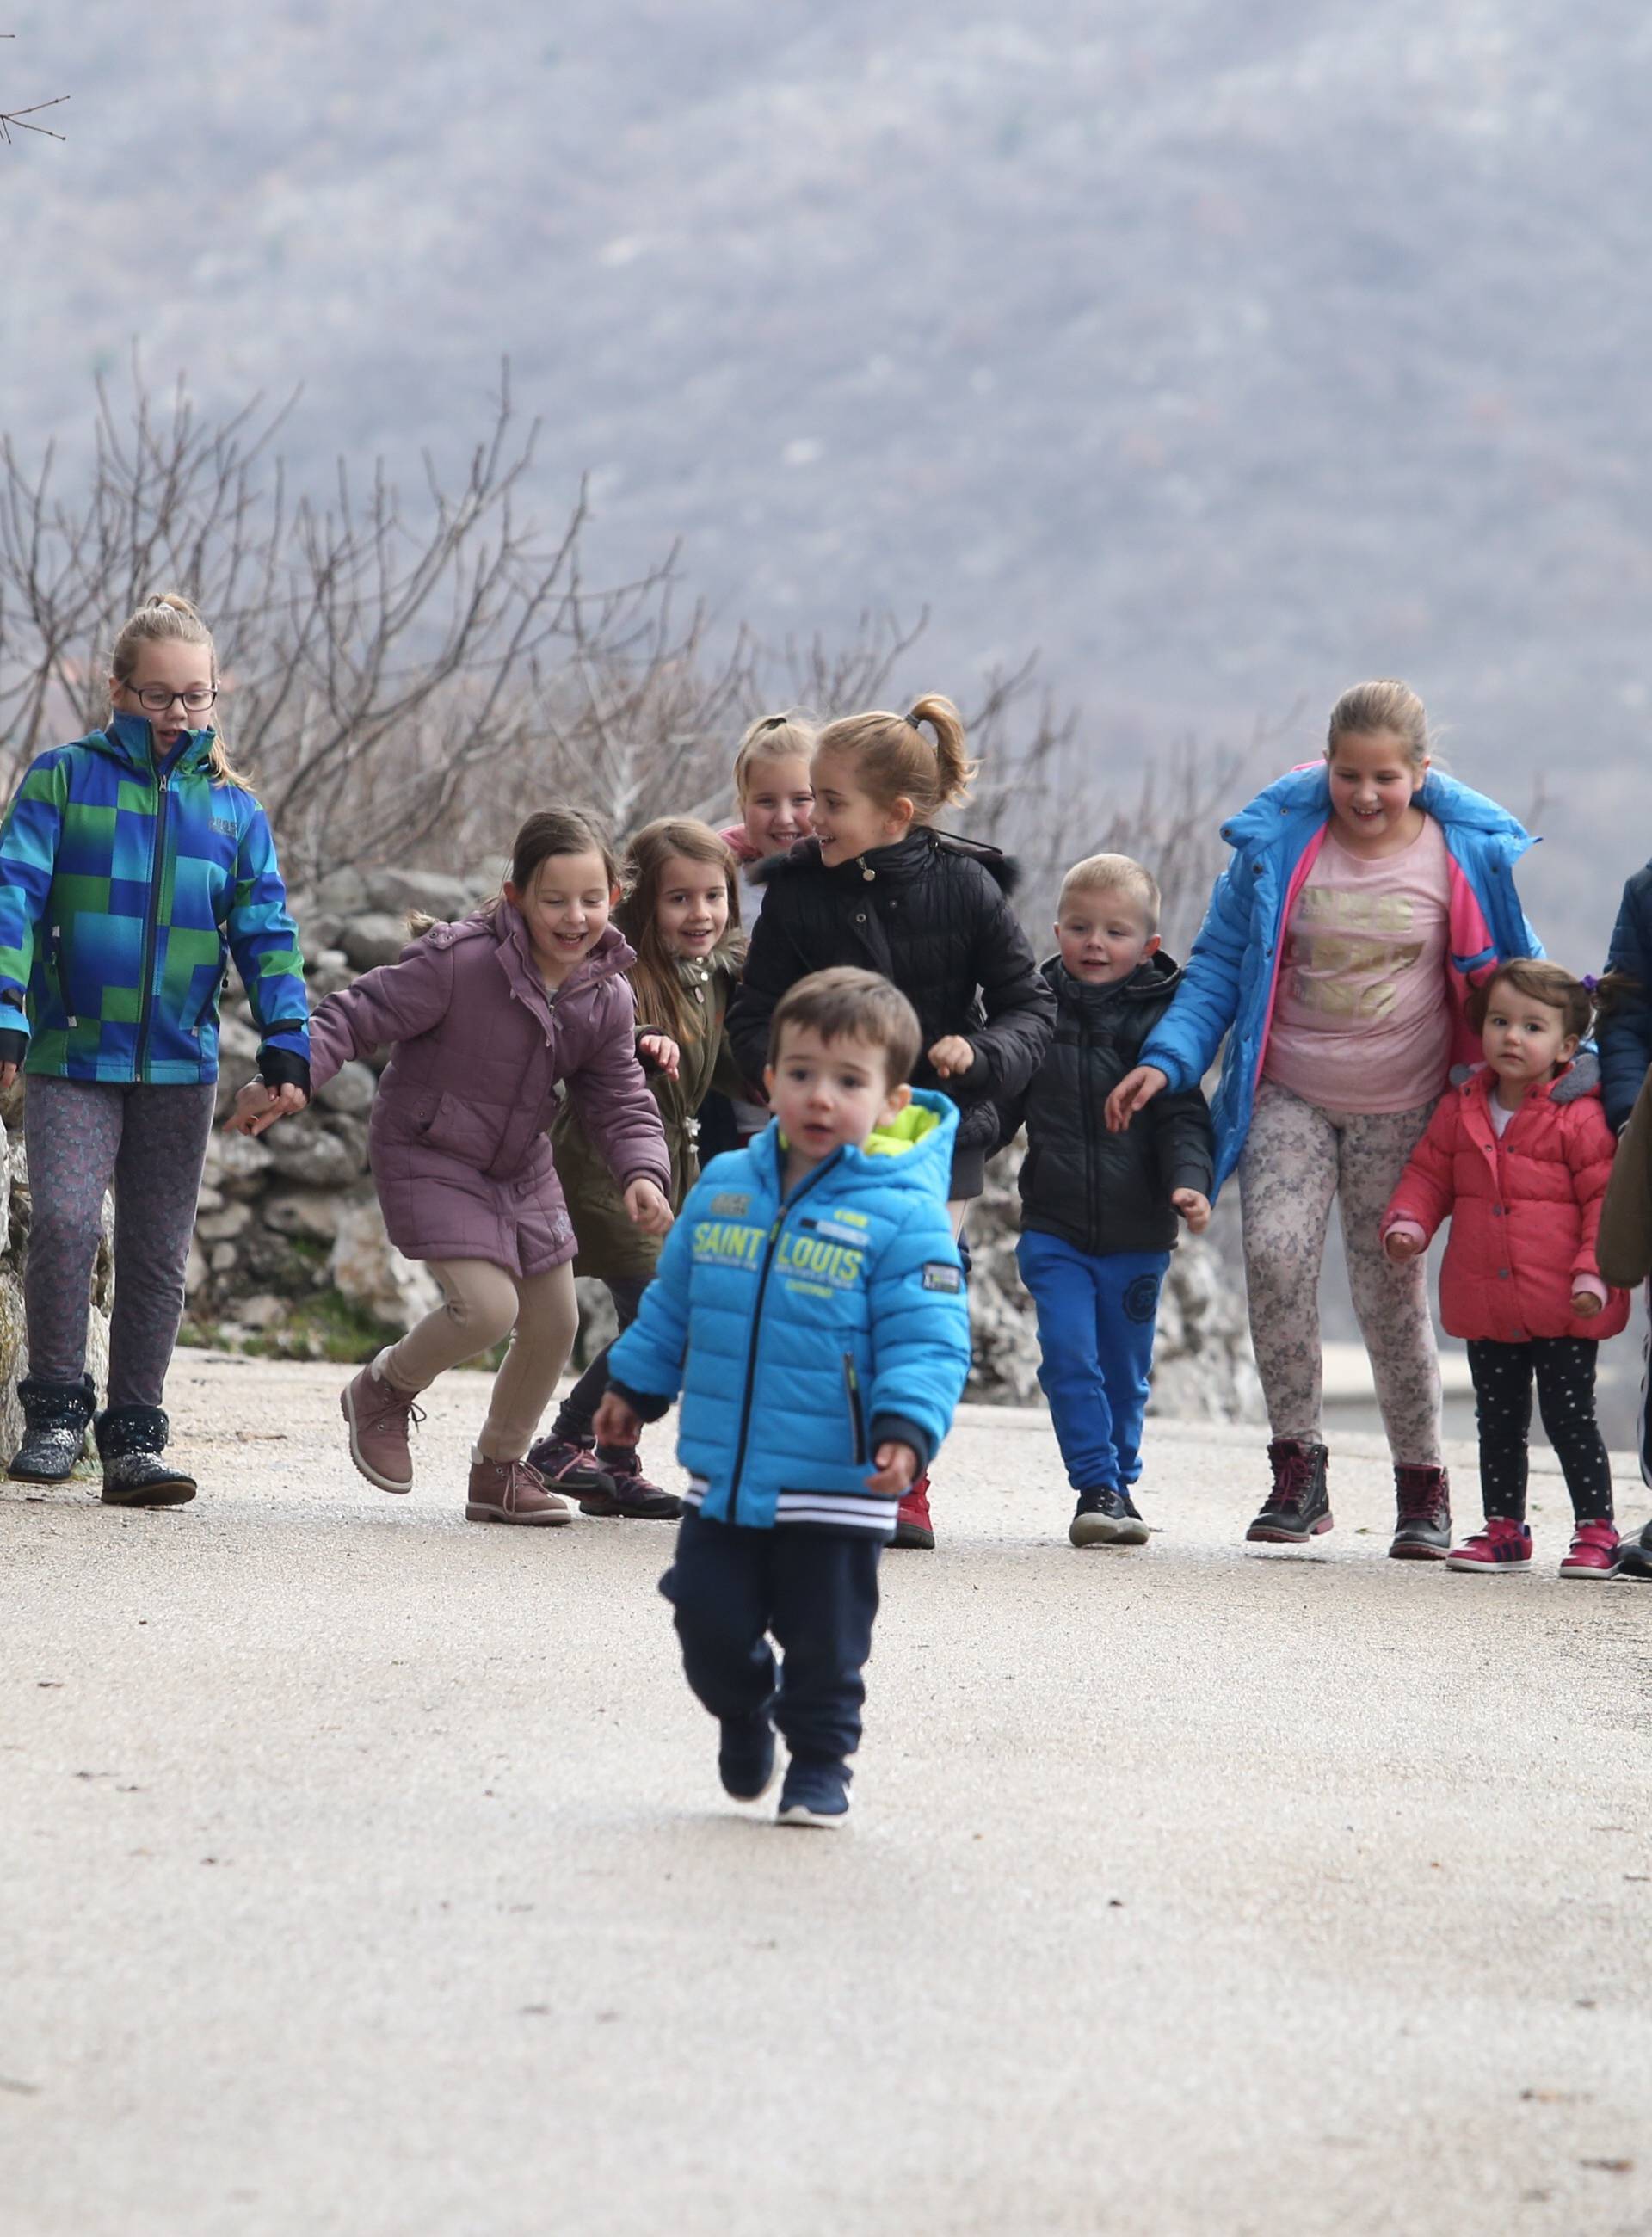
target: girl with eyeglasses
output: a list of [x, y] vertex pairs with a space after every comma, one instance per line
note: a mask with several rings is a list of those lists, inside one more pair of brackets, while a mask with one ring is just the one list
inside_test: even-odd
[[127, 1507], [183, 1504], [195, 1495], [193, 1477], [167, 1460], [163, 1385], [185, 1305], [185, 1270], [216, 1092], [219, 999], [231, 959], [243, 978], [261, 1034], [261, 1076], [283, 1110], [302, 1109], [309, 1092], [308, 1007], [299, 945], [265, 812], [230, 764], [214, 715], [220, 679], [210, 632], [188, 601], [169, 591], [150, 598], [118, 632], [111, 661], [109, 720], [86, 737], [43, 753], [30, 766], [0, 830], [0, 1090], [25, 1072], [24, 1124], [33, 1211], [24, 1287], [30, 1372], [17, 1385], [26, 1430], [9, 1471], [13, 1480], [50, 1484], [67, 1479], [80, 1455], [96, 1400], [85, 1365], [91, 1278], [106, 1189], [114, 1185], [116, 1283], [106, 1409], [95, 1420], [105, 1502]]

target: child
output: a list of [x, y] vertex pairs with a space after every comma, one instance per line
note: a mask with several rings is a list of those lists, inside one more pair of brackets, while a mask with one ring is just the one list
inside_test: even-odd
[[84, 1367], [91, 1277], [106, 1189], [116, 1189], [116, 1279], [106, 1410], [95, 1422], [105, 1502], [127, 1508], [183, 1504], [195, 1496], [195, 1479], [167, 1460], [163, 1385], [184, 1309], [186, 1266], [216, 1093], [219, 999], [228, 959], [240, 969], [257, 1023], [271, 1105], [299, 1110], [308, 1092], [308, 1006], [299, 948], [265, 813], [230, 763], [214, 716], [220, 677], [211, 634], [187, 598], [169, 591], [149, 598], [119, 630], [111, 658], [109, 720], [100, 731], [40, 756], [27, 771], [0, 835], [0, 1087], [27, 1072], [24, 1120], [33, 1208], [24, 1291], [30, 1371], [17, 1386], [26, 1430], [9, 1471], [14, 1480], [50, 1484], [67, 1479], [81, 1454], [96, 1396]]
[[[671, 1169], [670, 1201], [675, 1211], [698, 1176], [696, 1115], [714, 1079], [737, 1086], [726, 1051], [724, 1017], [741, 960], [737, 868], [729, 848], [711, 828], [691, 818], [664, 818], [647, 826], [631, 840], [621, 872], [625, 891], [614, 919], [638, 957], [629, 973], [638, 1017], [675, 1046], [676, 1060], [650, 1080], [662, 1118]], [[572, 1273], [606, 1283], [622, 1331], [630, 1325], [658, 1259], [658, 1242], [629, 1221], [617, 1186], [571, 1104], [552, 1129], [553, 1153], [579, 1247]], [[578, 1495], [583, 1512], [645, 1519], [676, 1519], [681, 1502], [641, 1474], [635, 1444], [604, 1448], [592, 1456], [592, 1420], [608, 1380], [608, 1349], [603, 1349], [564, 1400], [548, 1436], [532, 1448], [528, 1458], [550, 1484]]]
[[740, 820], [720, 834], [746, 874], [748, 927], [756, 921], [763, 905], [763, 888], [750, 875], [758, 863], [786, 852], [811, 834], [814, 796], [809, 766], [817, 736], [813, 724], [799, 714], [763, 716], [749, 726], [737, 750], [733, 775]]
[[1598, 1343], [1625, 1327], [1629, 1297], [1602, 1281], [1594, 1246], [1613, 1158], [1613, 1139], [1592, 1077], [1572, 1061], [1591, 1020], [1589, 991], [1553, 962], [1523, 960], [1503, 966], [1470, 997], [1470, 1019], [1480, 1026], [1485, 1064], [1442, 1101], [1391, 1198], [1383, 1224], [1384, 1249], [1396, 1263], [1417, 1262], [1443, 1219], [1452, 1222], [1440, 1281], [1442, 1321], [1448, 1333], [1465, 1338], [1476, 1396], [1485, 1528], [1449, 1554], [1449, 1567], [1487, 1573], [1527, 1566], [1533, 1548], [1524, 1514], [1533, 1373], [1544, 1427], [1560, 1458], [1576, 1515], [1576, 1531], [1561, 1575], [1596, 1579], [1611, 1572], [1616, 1547], [1609, 1459], [1594, 1414]]
[[1393, 1558], [1442, 1560], [1450, 1550], [1449, 1484], [1440, 1450], [1438, 1364], [1423, 1262], [1388, 1263], [1378, 1238], [1379, 1217], [1446, 1084], [1452, 1058], [1477, 1051], [1463, 1014], [1470, 986], [1499, 961], [1540, 952], [1515, 894], [1512, 867], [1531, 841], [1503, 808], [1432, 769], [1425, 709], [1404, 683], [1384, 679], [1352, 687], [1333, 707], [1324, 761], [1278, 779], [1223, 828], [1234, 858], [1219, 878], [1175, 999], [1107, 1105], [1107, 1125], [1119, 1130], [1154, 1094], [1196, 1086], [1229, 1035], [1213, 1114], [1217, 1186], [1239, 1165], [1251, 1328], [1272, 1430], [1272, 1490], [1246, 1534], [1252, 1541], [1299, 1543], [1332, 1528], [1321, 1409], [1318, 1284], [1332, 1198], [1338, 1198], [1353, 1302], [1371, 1363], [1397, 1478]]
[[[678, 1454], [692, 1476], [674, 1562], [661, 1587], [673, 1604], [690, 1686], [721, 1725], [719, 1773], [732, 1797], [756, 1801], [772, 1778], [776, 1721], [791, 1754], [777, 1814], [782, 1824], [840, 1825], [849, 1807], [849, 1758], [858, 1744], [880, 1550], [890, 1536], [896, 1498], [927, 1466], [946, 1433], [969, 1369], [969, 1336], [961, 1264], [944, 1204], [958, 1117], [947, 1099], [905, 1086], [922, 1045], [917, 1019], [906, 999], [875, 973], [838, 967], [804, 978], [776, 1005], [765, 1082], [776, 1118], [751, 1148], [714, 1161], [690, 1196], [632, 1327], [616, 1344], [597, 1432], [604, 1441], [631, 1442], [683, 1391]], [[767, 1633], [783, 1650], [778, 1682]]]
[[[1014, 868], [998, 850], [939, 834], [931, 821], [944, 805], [964, 798], [972, 775], [959, 714], [948, 699], [931, 695], [902, 716], [877, 710], [832, 722], [821, 734], [812, 764], [815, 836], [768, 867], [766, 897], [728, 1024], [735, 1057], [752, 1079], [763, 1062], [777, 1000], [803, 975], [838, 963], [873, 967], [907, 994], [920, 1018], [923, 1052], [915, 1072], [919, 1086], [940, 1088], [961, 1110], [948, 1198], [955, 1233], [961, 1231], [967, 1204], [984, 1186], [985, 1160], [998, 1142], [998, 1101], [1021, 1093], [1043, 1055], [1054, 1022], [1054, 1000], [1008, 900]], [[895, 1546], [933, 1547], [926, 1474], [902, 1502]]]
[[[813, 799], [809, 765], [816, 735], [815, 725], [798, 713], [763, 716], [749, 726], [737, 751], [733, 775], [741, 820], [720, 834], [741, 865], [745, 893], [744, 921], [749, 929], [760, 914], [765, 888], [756, 875], [763, 861], [786, 852], [811, 832]], [[701, 1148], [705, 1158], [744, 1145], [767, 1125], [769, 1112], [748, 1094], [708, 1096], [701, 1112]]]
[[[552, 810], [531, 816], [518, 833], [502, 895], [459, 923], [433, 925], [393, 964], [374, 970], [321, 1003], [311, 1024], [316, 1085], [381, 1044], [393, 1043], [368, 1125], [371, 1160], [390, 1240], [409, 1257], [427, 1261], [446, 1302], [359, 1372], [341, 1396], [352, 1460], [364, 1477], [388, 1493], [412, 1489], [408, 1427], [420, 1418], [414, 1399], [439, 1375], [512, 1336], [472, 1458], [466, 1514], [472, 1521], [542, 1526], [570, 1522], [573, 1511], [524, 1457], [570, 1351], [578, 1323], [572, 1263], [577, 1248], [547, 1135], [561, 1083], [614, 1174], [629, 1218], [655, 1235], [671, 1226], [671, 1169], [659, 1116], [634, 1049], [634, 1010], [624, 973], [635, 956], [610, 921], [618, 870], [607, 845], [583, 815]], [[276, 1116], [254, 1085], [237, 1101], [237, 1123], [255, 1132]]]
[[1001, 1143], [1009, 1142], [1025, 1118], [1028, 1146], [1020, 1178], [1023, 1219], [1017, 1263], [1039, 1316], [1040, 1376], [1077, 1503], [1068, 1534], [1074, 1546], [1145, 1544], [1149, 1533], [1130, 1495], [1140, 1472], [1140, 1438], [1148, 1390], [1157, 1306], [1180, 1213], [1196, 1234], [1209, 1225], [1213, 1165], [1209, 1113], [1199, 1087], [1159, 1098], [1120, 1134], [1108, 1134], [1100, 1124], [1107, 1097], [1133, 1064], [1180, 983], [1181, 969], [1160, 951], [1158, 883], [1138, 861], [1106, 853], [1075, 864], [1062, 882], [1055, 931], [1060, 952], [1041, 967], [1058, 1004], [1054, 1038], [1028, 1088], [1002, 1109]]

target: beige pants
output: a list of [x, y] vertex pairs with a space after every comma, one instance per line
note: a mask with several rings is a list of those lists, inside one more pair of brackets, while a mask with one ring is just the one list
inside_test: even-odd
[[572, 1266], [565, 1264], [533, 1277], [517, 1277], [489, 1261], [426, 1261], [446, 1301], [380, 1358], [379, 1371], [400, 1390], [418, 1393], [446, 1370], [475, 1357], [511, 1336], [510, 1346], [494, 1379], [488, 1415], [477, 1443], [481, 1456], [494, 1462], [524, 1458], [572, 1348], [578, 1321]]

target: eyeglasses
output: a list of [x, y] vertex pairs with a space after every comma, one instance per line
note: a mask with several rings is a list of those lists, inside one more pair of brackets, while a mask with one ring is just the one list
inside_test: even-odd
[[217, 687], [207, 688], [197, 687], [183, 691], [172, 691], [159, 686], [137, 688], [128, 685], [146, 712], [165, 714], [176, 701], [188, 713], [204, 712], [213, 706], [218, 695]]

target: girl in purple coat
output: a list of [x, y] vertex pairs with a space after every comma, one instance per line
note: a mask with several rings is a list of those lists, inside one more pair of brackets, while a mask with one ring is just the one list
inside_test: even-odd
[[[512, 1337], [472, 1459], [466, 1517], [476, 1521], [559, 1525], [574, 1513], [525, 1459], [542, 1412], [565, 1367], [578, 1323], [572, 1264], [578, 1248], [545, 1132], [558, 1111], [560, 1086], [621, 1187], [628, 1217], [651, 1235], [669, 1230], [671, 1171], [657, 1105], [638, 1061], [633, 999], [624, 973], [636, 957], [608, 916], [618, 893], [618, 869], [607, 844], [582, 815], [557, 810], [532, 815], [519, 832], [502, 895], [459, 923], [432, 925], [400, 958], [324, 1000], [311, 1021], [311, 1079], [319, 1088], [348, 1059], [393, 1043], [368, 1129], [371, 1163], [390, 1239], [406, 1257], [427, 1262], [446, 1302], [358, 1374], [341, 1396], [354, 1466], [387, 1492], [412, 1489], [409, 1428], [420, 1418], [414, 1400], [439, 1374]], [[235, 1123], [254, 1133], [280, 1115], [274, 1097], [256, 1082], [239, 1099]]]

